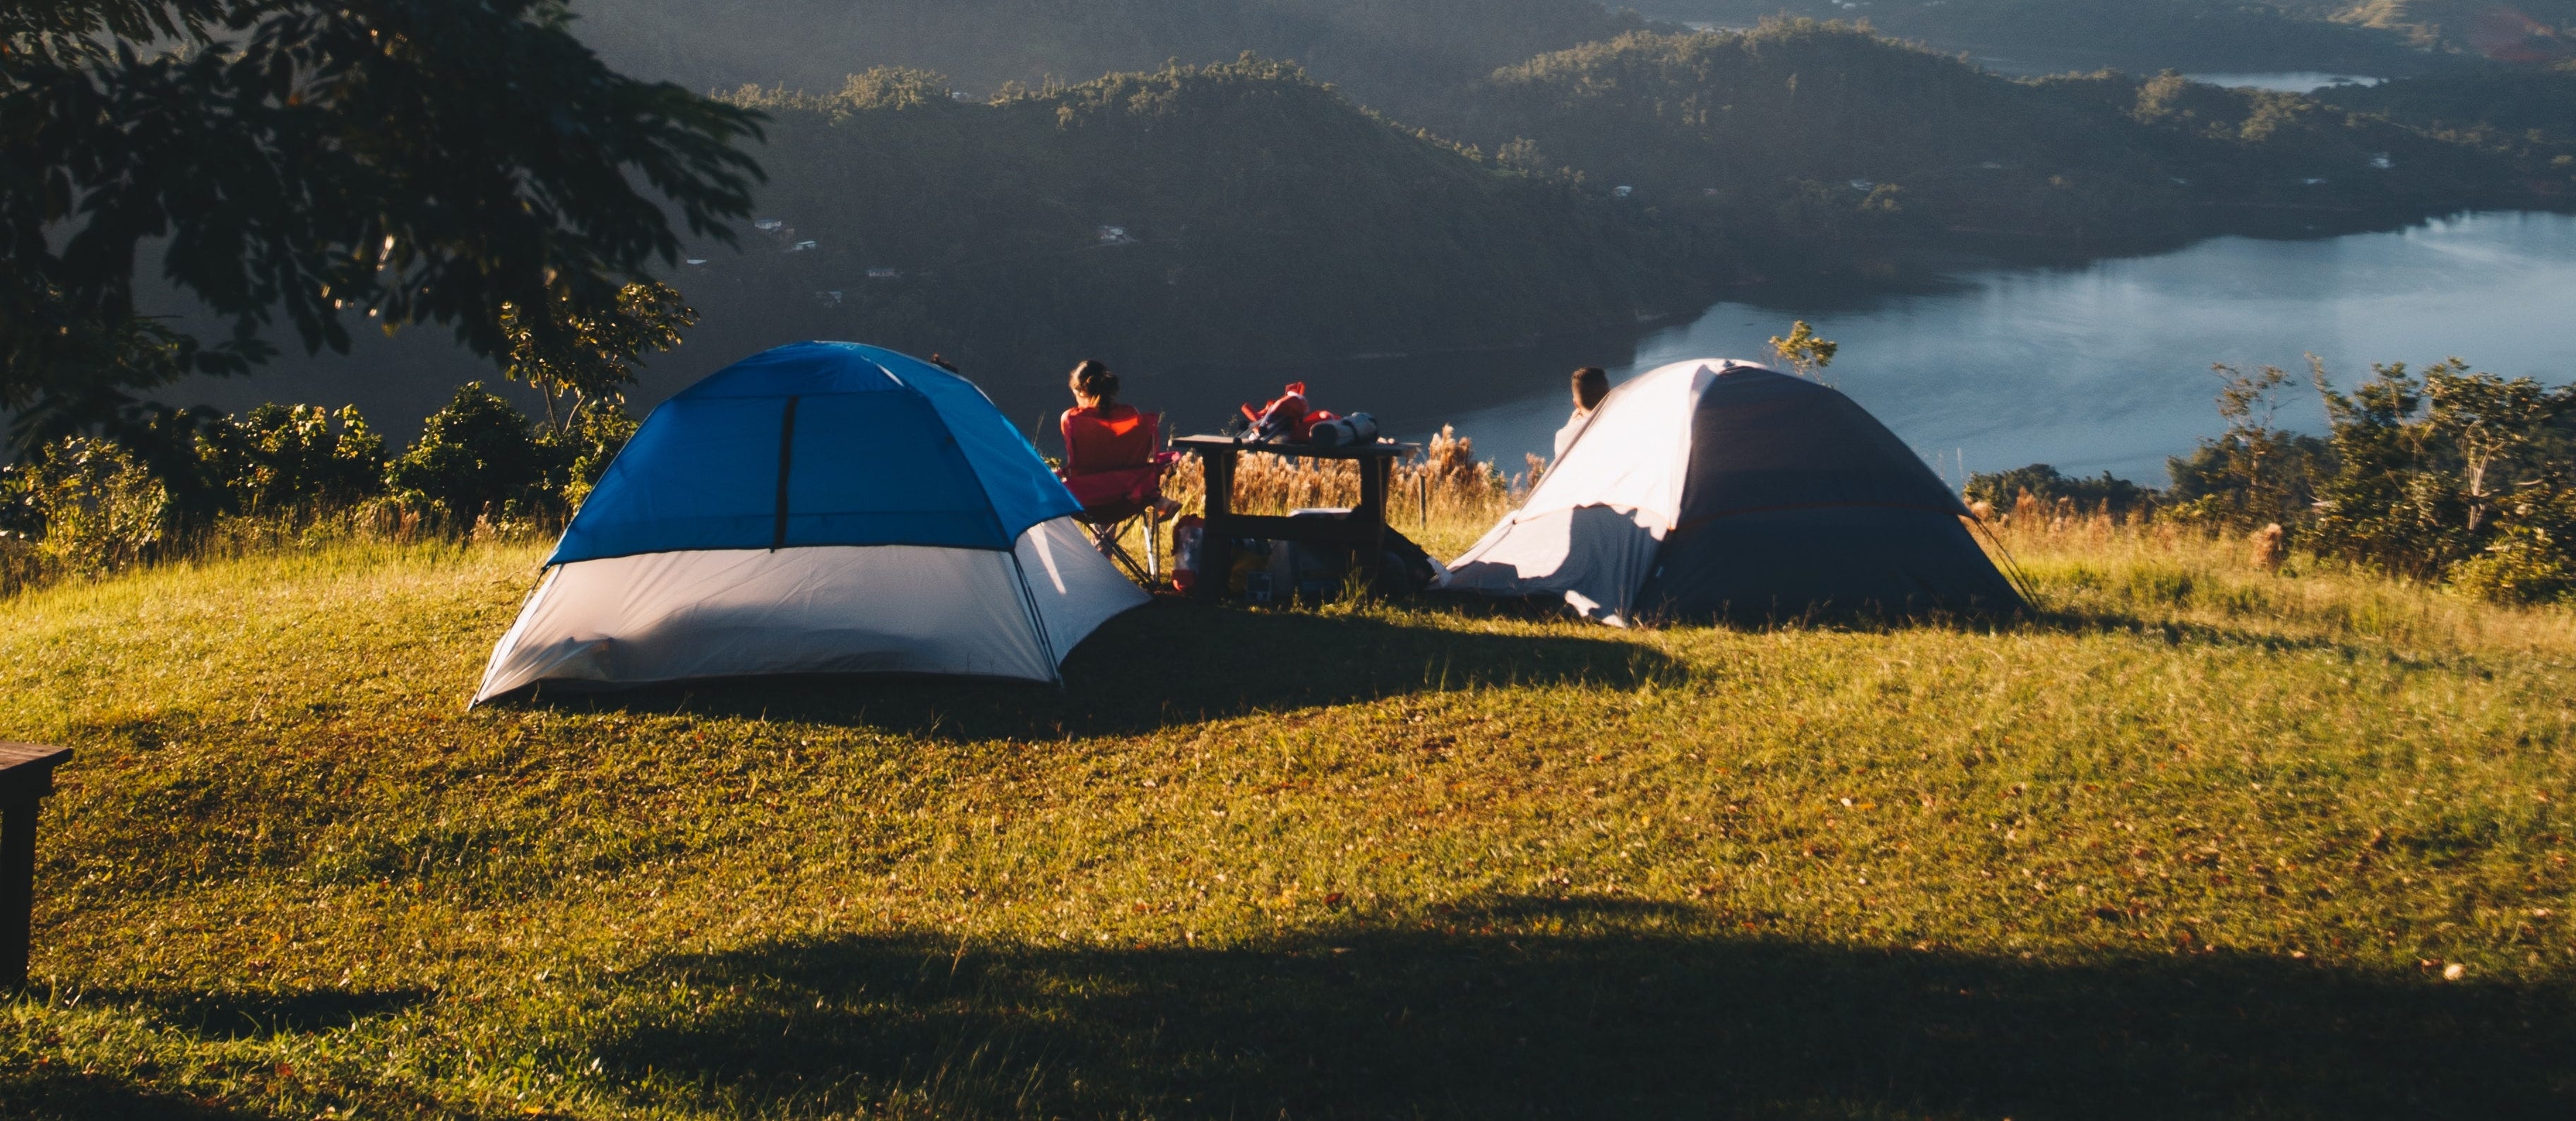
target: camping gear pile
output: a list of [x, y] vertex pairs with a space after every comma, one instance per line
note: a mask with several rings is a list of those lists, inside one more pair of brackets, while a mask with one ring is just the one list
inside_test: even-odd
[[[1227, 592], [1250, 603], [1263, 604], [1292, 599], [1316, 603], [1339, 597], [1348, 580], [1351, 558], [1347, 550], [1315, 543], [1246, 538], [1233, 541]], [[1341, 448], [1378, 443], [1382, 430], [1371, 413], [1357, 412], [1345, 416], [1311, 406], [1305, 382], [1284, 385], [1283, 394], [1259, 409], [1244, 403], [1231, 430], [1238, 439], [1261, 443], [1306, 445], [1321, 448]], [[1389, 528], [1387, 553], [1375, 567], [1382, 586], [1401, 592], [1423, 591], [1437, 575], [1439, 566], [1415, 544]], [[1201, 577], [1198, 561], [1204, 526], [1195, 517], [1175, 524], [1175, 588], [1188, 595]], [[1334, 507], [1292, 510], [1288, 517], [1345, 517], [1350, 511]]]
[[[1268, 604], [1292, 600], [1319, 604], [1337, 598], [1347, 589], [1350, 552], [1338, 547], [1306, 541], [1281, 541], [1236, 538], [1227, 576], [1229, 594], [1254, 604]], [[1380, 589], [1408, 595], [1431, 588], [1442, 570], [1436, 560], [1403, 534], [1389, 527], [1376, 571]], [[1172, 579], [1175, 591], [1187, 596], [1197, 590], [1204, 539], [1204, 521], [1198, 515], [1185, 515], [1174, 523]], [[1342, 517], [1348, 511], [1329, 508], [1291, 510], [1289, 517]]]
[[1817, 611], [2018, 610], [2026, 604], [1968, 533], [1966, 507], [1912, 450], [1861, 407], [1834, 389], [1749, 363], [1705, 358], [1661, 367], [1613, 389], [1524, 503], [1450, 566], [1439, 587], [1496, 596], [1560, 596], [1580, 616], [1623, 627], [1642, 621], [1793, 617]]
[[1239, 406], [1241, 418], [1235, 431], [1244, 438], [1262, 442], [1309, 444], [1326, 448], [1376, 442], [1381, 431], [1375, 418], [1364, 411], [1344, 417], [1327, 410], [1313, 409], [1308, 402], [1306, 385], [1302, 381], [1287, 384], [1282, 395], [1258, 410], [1248, 403]]

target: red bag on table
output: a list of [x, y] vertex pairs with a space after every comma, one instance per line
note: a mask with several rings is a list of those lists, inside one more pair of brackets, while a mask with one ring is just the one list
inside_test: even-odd
[[1306, 385], [1302, 382], [1286, 384], [1284, 394], [1257, 412], [1249, 403], [1240, 406], [1243, 415], [1252, 423], [1254, 435], [1260, 440], [1303, 443], [1308, 441], [1312, 426], [1338, 418], [1331, 411], [1311, 409], [1306, 397]]

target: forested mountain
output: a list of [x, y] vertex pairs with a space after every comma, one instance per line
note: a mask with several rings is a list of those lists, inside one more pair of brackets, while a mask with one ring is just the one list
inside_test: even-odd
[[2468, 135], [2496, 146], [2532, 145], [2563, 146], [2576, 141], [2576, 63], [2562, 63], [2550, 68], [2527, 67], [2498, 73], [2455, 75], [2398, 80], [2371, 87], [2343, 86], [2319, 92], [2321, 98], [2348, 110], [2382, 114], [2411, 124]]
[[[2104, 73], [2018, 81], [1847, 25], [1787, 20], [1742, 33], [1634, 32], [1524, 58], [1510, 52], [1637, 25], [1591, 5], [1544, 0], [1108, 0], [966, 0], [955, 6], [797, 1], [773, 9], [671, 0], [594, 0], [594, 38], [613, 11], [670, 24], [624, 23], [619, 33], [701, 54], [772, 43], [775, 56], [740, 55], [734, 101], [770, 113], [757, 230], [738, 247], [699, 244], [669, 278], [704, 315], [687, 348], [653, 366], [645, 399], [743, 354], [796, 338], [849, 337], [958, 358], [986, 379], [1043, 380], [1080, 355], [1154, 367], [1310, 362], [1360, 354], [1502, 347], [1696, 311], [1724, 285], [1756, 276], [1886, 274], [1909, 244], [2085, 255], [2223, 231], [2329, 232], [2473, 206], [2566, 205], [2576, 136], [2478, 102], [2480, 86], [2426, 81], [2322, 100]], [[1284, 61], [1166, 66], [1065, 85], [1022, 80], [1184, 40], [1232, 55], [1245, 29], [1293, 27], [1356, 77], [1337, 90]], [[450, 385], [491, 369], [417, 337], [358, 359], [409, 381]], [[911, 66], [801, 81], [837, 57], [938, 59], [944, 51], [978, 68], [962, 79]], [[823, 20], [799, 26], [796, 11], [878, 20], [862, 52]], [[1392, 123], [1358, 93], [1373, 87], [1405, 108]], [[1444, 43], [1440, 11], [1473, 26]], [[308, 376], [346, 359], [285, 363]]]
[[2567, 169], [2548, 167], [2553, 150], [2510, 152], [2292, 95], [2197, 86], [2172, 75], [2143, 80], [2108, 73], [2017, 82], [1843, 25], [1789, 20], [1746, 33], [1638, 34], [1553, 54], [1501, 71], [1462, 100], [1460, 136], [1540, 166], [1567, 166], [1634, 190], [1634, 203], [1713, 225], [1787, 255], [1821, 242], [1906, 235], [1996, 234], [2070, 244], [2165, 238], [2234, 229], [2297, 231], [2475, 205], [2521, 205], [2565, 197]]
[[752, 84], [811, 90], [835, 89], [844, 76], [884, 65], [937, 71], [979, 99], [1008, 83], [1080, 82], [1112, 72], [1160, 69], [1169, 59], [1192, 65], [1232, 60], [1245, 51], [1301, 63], [1319, 80], [1342, 86], [1370, 106], [1400, 113], [1426, 93], [1458, 85], [1530, 56], [1641, 29], [1644, 21], [1589, 0], [575, 0], [578, 33], [621, 69], [705, 89]]
[[1882, 31], [1992, 60], [1996, 65], [2025, 72], [2116, 67], [2149, 74], [2169, 67], [2191, 71], [2319, 71], [2391, 76], [2439, 70], [2473, 58], [2524, 58], [2551, 53], [2563, 44], [2559, 29], [2576, 22], [2576, 2], [2552, 0], [2510, 8], [2489, 0], [1681, 0], [1645, 0], [1637, 6], [1654, 16], [1746, 26], [1773, 14], [1866, 20]]
[[2464, 53], [2509, 63], [2526, 63], [2565, 59], [2576, 54], [2576, 0], [2359, 0], [2267, 0], [2267, 6], [2295, 16], [2400, 32], [2415, 46]]
[[[757, 225], [736, 248], [700, 243], [668, 278], [703, 317], [684, 348], [651, 364], [645, 402], [745, 354], [806, 337], [856, 339], [955, 359], [988, 385], [1017, 392], [1046, 387], [1081, 356], [1154, 370], [1185, 364], [1288, 364], [1378, 353], [1509, 347], [1552, 335], [1634, 326], [1640, 314], [1694, 312], [1735, 272], [1716, 239], [1555, 176], [1532, 175], [1384, 121], [1283, 63], [1249, 61], [1121, 75], [984, 102], [957, 101], [940, 75], [884, 69], [848, 79], [831, 95], [745, 91], [734, 98], [770, 114]], [[391, 345], [363, 340], [357, 362], [388, 384], [362, 404], [395, 426], [425, 410], [422, 396], [394, 396], [402, 384], [450, 385], [494, 371], [417, 330]], [[242, 408], [238, 394], [279, 392], [264, 381], [200, 386], [205, 399]], [[287, 360], [290, 385], [332, 384], [317, 372], [353, 359]]]
[[1245, 62], [1106, 77], [1060, 90], [970, 104], [949, 98], [943, 78], [915, 71], [872, 71], [830, 96], [746, 95], [773, 116], [763, 215], [784, 224], [745, 254], [717, 254], [678, 280], [711, 320], [759, 318], [770, 335], [866, 338], [988, 362], [1090, 355], [1163, 361], [1308, 361], [1359, 352], [1510, 344], [1536, 335], [1618, 324], [1708, 291], [1720, 268], [1693, 234], [1553, 179], [1522, 174], [1378, 120], [1283, 63]]

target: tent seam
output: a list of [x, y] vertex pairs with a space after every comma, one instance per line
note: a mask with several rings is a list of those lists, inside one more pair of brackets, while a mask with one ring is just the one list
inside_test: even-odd
[[1052, 679], [1060, 686], [1064, 684], [1060, 659], [1055, 652], [1050, 634], [1038, 609], [1034, 593], [1029, 587], [1024, 563], [1020, 560], [1015, 543], [1009, 553], [1022, 594], [1023, 605], [1047, 662]]
[[[948, 422], [948, 417], [932, 399], [883, 363], [871, 358], [866, 359], [905, 392], [920, 400], [941, 422], [941, 432], [949, 447], [954, 449], [969, 478], [973, 480], [984, 501], [984, 509], [991, 515], [995, 536], [1003, 541], [1002, 549], [1011, 552], [1016, 562], [1016, 537], [1010, 534], [1000, 520], [998, 507], [988, 485], [972, 460], [964, 452]], [[990, 405], [989, 394], [985, 398]]]
[[789, 395], [783, 405], [773, 533], [771, 552], [786, 547], [789, 524], [790, 493], [793, 443], [799, 395]]
[[1706, 515], [1685, 522], [1677, 521], [1670, 532], [1677, 533], [1700, 528], [1713, 522], [1733, 517], [1764, 513], [1828, 509], [1900, 509], [1964, 517], [1959, 511], [1911, 503], [1879, 502], [1859, 502], [1855, 501], [1788, 504], [1775, 506], [1734, 509]]

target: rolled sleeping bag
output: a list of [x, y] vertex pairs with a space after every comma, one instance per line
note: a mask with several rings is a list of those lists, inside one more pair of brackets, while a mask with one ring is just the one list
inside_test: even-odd
[[1379, 437], [1379, 425], [1369, 413], [1355, 413], [1349, 416], [1318, 423], [1311, 428], [1308, 439], [1309, 444], [1321, 447], [1347, 446], [1374, 442]]

